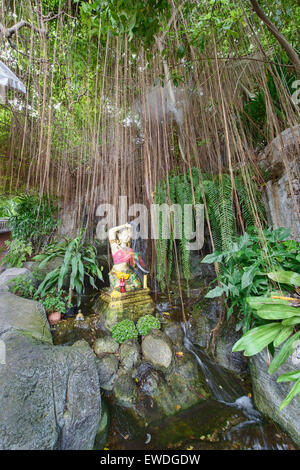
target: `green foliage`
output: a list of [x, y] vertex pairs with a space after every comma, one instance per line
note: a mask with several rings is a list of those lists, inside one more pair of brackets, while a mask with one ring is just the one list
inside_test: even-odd
[[17, 295], [28, 299], [32, 299], [37, 301], [41, 303], [44, 307], [47, 313], [58, 312], [63, 314], [66, 310], [66, 304], [65, 293], [61, 290], [53, 289], [47, 293], [44, 297], [40, 297], [38, 293], [35, 284], [36, 279], [22, 276], [18, 276], [10, 281], [11, 283], [11, 291]]
[[235, 241], [230, 249], [221, 252], [217, 251], [205, 257], [201, 263], [211, 263], [218, 262], [219, 267], [218, 286], [209, 291], [206, 295], [207, 299], [226, 295], [228, 305], [227, 318], [236, 310], [240, 321], [236, 329], [242, 328], [245, 333], [260, 319], [253, 312], [252, 299], [249, 306], [248, 298], [253, 295], [261, 295], [273, 289], [273, 284], [268, 279], [285, 279], [287, 284], [293, 279], [297, 279], [297, 274], [289, 275], [288, 272], [284, 275], [267, 273], [271, 269], [300, 272], [300, 263], [296, 258], [299, 248], [299, 243], [287, 239], [290, 233], [288, 229], [280, 228], [275, 230], [267, 229], [260, 234], [254, 229], [250, 234], [246, 233]]
[[[266, 145], [270, 136], [270, 126], [268, 126], [268, 114], [265, 93], [260, 84], [256, 84], [257, 91], [252, 98], [246, 100], [242, 115], [243, 126], [249, 130], [252, 136], [254, 145]], [[296, 70], [274, 65], [271, 72], [265, 68], [266, 84], [271, 102], [267, 106], [273, 106], [278, 121], [285, 129], [288, 118], [280, 98], [281, 89], [279, 92], [278, 83], [286, 89], [286, 93], [290, 96], [294, 93], [293, 85], [297, 78]], [[286, 64], [289, 62], [282, 53], [279, 55], [275, 55], [273, 59], [276, 62]]]
[[32, 255], [33, 249], [31, 242], [26, 242], [25, 240], [17, 238], [11, 241], [6, 241], [5, 243], [8, 249], [7, 253], [5, 255], [2, 259], [2, 264], [8, 264], [9, 267], [14, 267], [21, 268], [24, 262], [26, 261], [27, 257]]
[[109, 31], [116, 35], [127, 34], [130, 42], [134, 37], [140, 40], [147, 46], [153, 41], [155, 35], [160, 29], [160, 24], [161, 20], [167, 20], [170, 15], [170, 4], [168, 0], [149, 0], [146, 2], [142, 0], [120, 0], [117, 2], [113, 0], [96, 0], [89, 2], [78, 0], [74, 0], [81, 5], [81, 14], [83, 18], [90, 23], [92, 34], [98, 36], [100, 27], [102, 32], [106, 33]]
[[35, 287], [32, 278], [28, 277], [21, 276], [17, 276], [17, 277], [11, 280], [11, 291], [17, 295], [29, 299], [34, 299], [35, 297], [36, 288]]
[[57, 207], [54, 201], [44, 196], [41, 198], [36, 194], [24, 194], [15, 198], [14, 213], [9, 218], [9, 224], [12, 231], [12, 237], [24, 240], [30, 242], [34, 245], [40, 245], [47, 237], [49, 238], [54, 232], [58, 226], [57, 213]]
[[[182, 216], [181, 232], [182, 236], [179, 243], [179, 249], [184, 277], [188, 282], [190, 278], [190, 252], [184, 228], [190, 224], [185, 221], [184, 204], [191, 204], [194, 208], [194, 197], [196, 204], [203, 204], [205, 199], [207, 207], [209, 221], [211, 226], [213, 239], [216, 250], [229, 250], [238, 231], [236, 219], [236, 202], [233, 196], [233, 189], [230, 175], [224, 174], [213, 176], [199, 173], [198, 169], [192, 168], [192, 177], [188, 174], [169, 176], [168, 183], [164, 180], [156, 187], [156, 204], [170, 203], [180, 205]], [[264, 210], [260, 198], [260, 192], [250, 171], [247, 175], [237, 174], [234, 179], [234, 184], [246, 229], [256, 224], [256, 216], [263, 224], [265, 217]], [[159, 238], [156, 243], [157, 265], [157, 279], [162, 289], [166, 288], [165, 279], [170, 277], [173, 267], [173, 252], [178, 226], [174, 227], [174, 215], [171, 211], [170, 218], [170, 236], [169, 240], [163, 238], [162, 227], [162, 214], [160, 213], [159, 225], [160, 227]]]
[[54, 287], [61, 289], [67, 276], [70, 276], [69, 289], [77, 291], [77, 304], [80, 305], [81, 301], [81, 296], [84, 290], [84, 282], [87, 277], [92, 287], [96, 289], [95, 279], [103, 280], [102, 273], [98, 266], [96, 258], [96, 250], [94, 245], [85, 241], [84, 237], [85, 233], [82, 230], [79, 235], [73, 239], [67, 238], [61, 242], [55, 242], [47, 246], [44, 253], [37, 255], [34, 259], [40, 262], [39, 268], [41, 268], [54, 258], [58, 256], [63, 257], [63, 264], [47, 274], [45, 278], [38, 288], [37, 294], [44, 296]]
[[52, 289], [45, 297], [40, 300], [40, 301], [44, 307], [48, 314], [49, 313], [55, 312], [64, 313], [66, 310], [66, 301], [64, 297], [64, 292], [61, 290]]
[[133, 321], [127, 319], [119, 322], [115, 324], [112, 328], [112, 336], [119, 344], [129, 339], [136, 339], [138, 336], [138, 332]]
[[152, 315], [146, 315], [138, 319], [137, 325], [137, 329], [140, 335], [146, 336], [152, 328], [153, 329], [160, 329], [160, 321]]
[[[273, 359], [267, 371], [271, 374], [275, 373], [286, 361], [289, 357], [299, 345], [300, 331], [294, 332], [300, 325], [300, 309], [298, 300], [289, 300], [282, 296], [274, 296], [270, 297], [248, 297], [247, 302], [251, 308], [255, 310], [256, 315], [264, 321], [268, 321], [263, 325], [252, 329], [242, 336], [242, 338], [236, 342], [233, 348], [233, 352], [240, 351], [244, 351], [244, 356], [252, 356], [260, 352], [267, 346], [273, 351], [277, 347], [284, 343]], [[299, 383], [300, 371], [292, 371], [279, 376], [276, 382], [284, 382], [291, 381], [295, 383], [287, 396], [280, 406], [281, 410], [290, 403], [290, 402], [300, 391]], [[287, 285], [300, 287], [300, 274], [282, 270], [267, 274], [269, 278]]]
[[13, 214], [14, 216], [16, 202], [16, 198], [6, 197], [2, 195], [0, 197], [0, 218], [10, 218]]

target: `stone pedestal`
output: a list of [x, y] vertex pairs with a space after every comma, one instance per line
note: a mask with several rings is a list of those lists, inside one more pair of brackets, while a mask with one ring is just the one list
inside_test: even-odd
[[155, 305], [150, 295], [150, 289], [146, 288], [131, 292], [122, 293], [115, 291], [110, 292], [105, 290], [102, 291], [94, 307], [94, 311], [100, 315], [103, 318], [105, 327], [110, 330], [116, 323], [124, 319], [129, 319], [135, 322], [142, 316], [144, 315], [153, 313], [155, 309]]

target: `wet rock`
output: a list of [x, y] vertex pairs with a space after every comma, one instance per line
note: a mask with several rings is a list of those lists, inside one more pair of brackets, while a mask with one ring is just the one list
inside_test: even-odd
[[121, 346], [119, 352], [120, 359], [121, 361], [121, 365], [124, 369], [128, 371], [132, 369], [137, 366], [140, 362], [140, 347], [137, 341], [135, 340], [126, 340]]
[[27, 331], [10, 329], [1, 335], [1, 339], [6, 343], [6, 365], [0, 365], [0, 450], [35, 450], [92, 449], [101, 414], [101, 402], [99, 381], [92, 351], [85, 342], [76, 343], [71, 347], [55, 347], [50, 344], [36, 339]]
[[155, 397], [156, 396], [160, 393], [160, 389], [161, 385], [165, 380], [163, 373], [160, 371], [154, 370], [156, 369], [149, 368], [147, 371], [140, 380], [139, 386], [141, 391], [147, 395], [151, 397]]
[[149, 362], [156, 368], [163, 371], [167, 371], [171, 368], [173, 356], [172, 344], [169, 338], [161, 331], [157, 329], [153, 329], [142, 341], [142, 347], [143, 359], [145, 362]]
[[96, 339], [95, 343], [94, 344], [94, 350], [97, 355], [100, 355], [104, 353], [115, 353], [119, 350], [119, 345], [111, 336], [107, 335]]
[[184, 334], [180, 324], [178, 323], [169, 321], [165, 324], [163, 328], [163, 332], [167, 335], [175, 346], [179, 347], [183, 344]]
[[96, 365], [99, 378], [100, 385], [107, 390], [112, 390], [112, 384], [116, 376], [118, 370], [119, 362], [116, 356], [112, 354], [106, 354], [100, 358], [96, 358]]
[[3, 271], [0, 275], [0, 292], [9, 292], [10, 288], [11, 287], [13, 283], [11, 281], [17, 277], [31, 278], [32, 274], [28, 269], [24, 268], [10, 268]]
[[102, 410], [101, 419], [97, 432], [96, 436], [93, 450], [102, 450], [106, 443], [108, 435], [110, 420], [110, 415], [109, 410], [107, 405], [103, 400], [102, 402]]
[[25, 299], [10, 293], [0, 293], [0, 332], [9, 329], [25, 330], [30, 333], [30, 335], [41, 340], [52, 344], [52, 338], [45, 311], [42, 305], [35, 301], [27, 299]]
[[218, 324], [220, 316], [220, 304], [217, 300], [211, 299], [202, 299], [196, 301], [192, 308], [192, 314], [190, 318], [190, 333], [192, 342], [196, 343], [202, 347], [210, 349], [213, 346], [214, 357], [219, 364], [237, 374], [244, 375], [248, 370], [248, 364], [242, 352], [232, 353], [232, 347], [240, 337], [241, 333], [236, 331], [236, 319], [232, 316], [228, 321], [224, 321], [214, 338], [214, 346], [212, 343], [212, 332]]
[[276, 381], [279, 375], [298, 369], [300, 367], [295, 362], [295, 357], [290, 356], [286, 362], [275, 374], [270, 375], [268, 372], [268, 359], [265, 349], [264, 351], [250, 358], [250, 370], [252, 382], [254, 402], [258, 410], [279, 424], [284, 431], [291, 437], [298, 446], [300, 446], [300, 423], [299, 419], [300, 399], [299, 393], [281, 412], [279, 408], [281, 403], [287, 395], [295, 382], [291, 383], [277, 383]]
[[0, 450], [15, 450], [92, 449], [101, 414], [101, 401], [99, 380], [93, 352], [86, 342], [80, 341], [71, 346], [53, 346], [49, 325], [43, 308], [37, 302], [21, 298], [9, 293], [1, 293], [0, 298], [0, 339], [5, 345], [5, 363], [0, 365]]
[[98, 315], [88, 315], [81, 321], [77, 321], [73, 318], [65, 319], [60, 322], [55, 327], [52, 331], [54, 344], [58, 345], [65, 344], [72, 344], [77, 341], [82, 339], [86, 340], [92, 347], [96, 339], [96, 338], [103, 335], [102, 326]]
[[131, 408], [135, 406], [136, 402], [137, 394], [136, 387], [132, 378], [129, 374], [121, 373], [117, 379], [114, 385], [113, 391], [116, 402], [121, 406], [127, 408]]

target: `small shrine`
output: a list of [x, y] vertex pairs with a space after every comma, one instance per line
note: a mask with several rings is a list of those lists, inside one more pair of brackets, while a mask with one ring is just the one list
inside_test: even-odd
[[136, 251], [132, 250], [131, 243], [133, 236], [133, 229], [129, 222], [120, 226], [109, 229], [109, 240], [114, 263], [109, 275], [110, 287], [102, 290], [94, 308], [96, 312], [103, 316], [105, 327], [111, 329], [113, 325], [122, 320], [128, 318], [135, 321], [141, 316], [152, 313], [155, 309], [155, 305], [150, 295], [150, 290], [147, 286], [147, 272], [143, 261]]

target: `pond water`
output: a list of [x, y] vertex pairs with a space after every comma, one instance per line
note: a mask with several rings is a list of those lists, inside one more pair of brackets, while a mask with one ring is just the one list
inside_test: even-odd
[[[102, 447], [114, 450], [163, 450], [167, 449], [190, 450], [284, 450], [295, 448], [288, 436], [273, 422], [262, 416], [254, 407], [249, 393], [250, 389], [244, 382], [218, 364], [198, 345], [192, 342], [189, 327], [181, 324], [184, 331], [184, 346], [190, 353], [194, 355], [211, 393], [212, 398], [185, 410], [163, 419], [155, 421], [148, 425], [140, 424], [131, 411], [115, 404], [109, 392], [102, 391], [102, 400], [109, 417], [109, 425], [106, 433], [102, 437]], [[97, 321], [92, 314], [93, 322], [93, 327], [89, 329], [85, 326], [65, 334], [61, 337], [54, 334], [54, 344], [69, 344], [81, 338], [87, 340], [92, 346], [97, 334]], [[169, 299], [165, 296], [157, 296], [156, 301], [156, 313], [163, 323], [166, 319], [181, 322], [181, 311], [178, 299], [170, 303]], [[94, 297], [88, 296], [83, 299], [82, 309], [85, 314], [92, 313], [91, 308], [94, 301]], [[72, 328], [72, 321], [68, 320], [65, 328]]]

